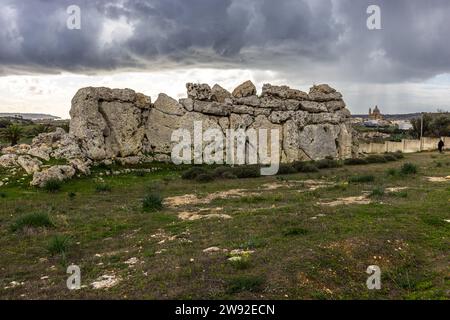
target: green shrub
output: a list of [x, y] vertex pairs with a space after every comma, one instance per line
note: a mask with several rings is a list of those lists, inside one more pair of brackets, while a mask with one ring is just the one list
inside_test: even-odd
[[394, 155], [390, 154], [385, 154], [384, 156], [385, 160], [389, 162], [393, 161], [397, 161], [397, 159]]
[[225, 172], [222, 174], [222, 178], [227, 179], [237, 179], [237, 176], [231, 172]]
[[408, 195], [407, 191], [400, 191], [396, 192], [390, 193], [391, 196], [402, 198], [407, 198], [408, 196]]
[[371, 156], [366, 157], [366, 161], [369, 163], [386, 163], [387, 161], [383, 155], [369, 155]]
[[368, 161], [366, 159], [362, 158], [348, 158], [350, 159], [345, 159], [344, 162], [345, 165], [363, 165], [368, 164]]
[[0, 192], [0, 198], [6, 198], [7, 196], [8, 195], [4, 192]]
[[216, 168], [213, 171], [214, 176], [219, 178], [223, 178], [225, 174], [231, 173], [233, 168], [225, 166], [221, 166]]
[[384, 196], [385, 192], [384, 188], [380, 187], [376, 187], [371, 191], [370, 196], [370, 197], [374, 197], [378, 198]]
[[143, 210], [147, 212], [152, 212], [161, 210], [163, 207], [163, 197], [156, 193], [149, 193], [143, 200]]
[[399, 173], [398, 172], [395, 168], [389, 168], [388, 170], [387, 168], [386, 174], [390, 176], [395, 176]]
[[416, 165], [411, 163], [407, 163], [403, 164], [400, 170], [400, 173], [403, 175], [416, 174], [418, 171], [418, 169]]
[[146, 174], [146, 172], [142, 170], [138, 170], [134, 172], [135, 174], [135, 176], [140, 177], [144, 177]]
[[48, 244], [47, 249], [48, 251], [52, 256], [58, 254], [62, 254], [64, 257], [71, 243], [71, 241], [70, 237], [63, 235], [57, 235], [53, 237], [52, 237]]
[[247, 178], [254, 178], [259, 177], [261, 176], [260, 172], [260, 168], [257, 166], [242, 166], [238, 167], [234, 167], [232, 172], [236, 177], [240, 179]]
[[110, 185], [103, 183], [101, 184], [99, 184], [95, 186], [95, 191], [99, 193], [105, 193], [110, 192], [112, 191], [112, 187]]
[[399, 160], [404, 158], [404, 156], [402, 152], [398, 151], [399, 152], [390, 153]]
[[56, 179], [51, 179], [46, 182], [43, 187], [44, 190], [51, 193], [55, 193], [59, 191], [62, 187], [62, 182]]
[[214, 176], [210, 173], [202, 173], [204, 174], [199, 174], [195, 179], [196, 181], [204, 183], [210, 182], [214, 180]]
[[182, 179], [187, 180], [192, 180], [196, 179], [198, 175], [207, 173], [207, 170], [201, 167], [193, 167], [183, 173], [182, 175]]
[[257, 292], [261, 290], [265, 282], [263, 278], [259, 276], [255, 276], [251, 275], [249, 276], [238, 276], [233, 278], [228, 281], [228, 288], [227, 292], [231, 294], [247, 291], [250, 292]]
[[70, 199], [74, 199], [76, 197], [76, 193], [74, 192], [70, 192], [69, 191], [68, 196]]
[[11, 226], [11, 231], [15, 232], [21, 230], [28, 227], [29, 228], [49, 228], [54, 227], [54, 225], [49, 216], [47, 213], [43, 213], [37, 212], [35, 213], [31, 213], [20, 217], [16, 219], [16, 220]]
[[323, 159], [315, 162], [315, 164], [318, 169], [335, 168], [341, 167], [341, 165], [339, 161], [330, 159]]
[[304, 162], [299, 161], [295, 162], [291, 165], [298, 171], [296, 172], [309, 173], [318, 172], [319, 170], [315, 165], [314, 163], [310, 162]]
[[291, 164], [280, 164], [279, 169], [277, 174], [282, 175], [286, 174], [290, 174], [297, 173], [296, 167], [295, 169]]
[[305, 229], [306, 228], [296, 227], [291, 227], [293, 228], [289, 228], [283, 231], [283, 235], [286, 236], [292, 236], [305, 235], [309, 233], [309, 230]]
[[375, 177], [372, 175], [358, 175], [356, 176], [350, 177], [348, 181], [351, 183], [362, 183], [371, 182], [375, 181]]

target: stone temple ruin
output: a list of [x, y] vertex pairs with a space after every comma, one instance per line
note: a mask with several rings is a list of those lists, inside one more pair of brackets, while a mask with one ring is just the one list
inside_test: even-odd
[[[124, 165], [153, 161], [169, 161], [172, 147], [171, 136], [173, 131], [180, 128], [192, 131], [194, 121], [201, 121], [206, 128], [216, 128], [224, 132], [228, 129], [279, 129], [281, 162], [322, 159], [328, 157], [343, 159], [355, 156], [358, 150], [355, 137], [349, 120], [351, 116], [339, 92], [325, 84], [313, 86], [309, 93], [283, 86], [264, 85], [261, 94], [257, 95], [256, 87], [249, 80], [240, 85], [231, 93], [216, 84], [211, 88], [206, 84], [187, 83], [187, 97], [178, 101], [162, 93], [153, 104], [149, 97], [129, 89], [83, 88], [78, 91], [72, 100], [70, 130], [68, 134], [59, 128], [56, 132], [38, 135], [30, 145], [22, 145], [4, 148], [0, 160], [0, 167], [20, 166], [28, 173], [33, 175], [32, 185], [42, 185], [49, 179], [63, 179], [72, 177], [77, 172], [89, 175], [89, 166], [96, 162], [110, 163], [116, 161]], [[68, 164], [45, 168], [41, 162], [51, 158], [66, 159]]]

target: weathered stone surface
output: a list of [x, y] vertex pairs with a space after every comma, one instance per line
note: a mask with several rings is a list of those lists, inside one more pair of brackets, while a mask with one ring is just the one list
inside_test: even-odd
[[212, 99], [212, 91], [209, 85], [207, 84], [201, 84], [187, 83], [186, 85], [188, 97], [194, 100], [207, 101], [211, 101]]
[[339, 139], [340, 127], [339, 125], [325, 124], [320, 124], [316, 125], [306, 125], [299, 134], [299, 148], [304, 151], [308, 158], [315, 160], [323, 159], [326, 157], [338, 158], [339, 153], [337, 146], [337, 140]]
[[17, 160], [17, 163], [25, 170], [27, 174], [34, 174], [34, 173], [39, 171], [42, 164], [42, 162], [36, 159], [26, 155], [24, 156], [19, 156]]
[[30, 148], [30, 145], [24, 144], [18, 144], [18, 145], [6, 147], [2, 149], [2, 153], [7, 154], [27, 154]]
[[154, 108], [160, 111], [169, 115], [174, 115], [179, 116], [183, 115], [186, 111], [180, 103], [179, 103], [174, 99], [170, 97], [165, 94], [161, 93], [158, 97], [154, 104]]
[[325, 103], [326, 107], [329, 112], [333, 112], [339, 110], [344, 109], [346, 106], [345, 102], [342, 100], [335, 100], [333, 101], [329, 101]]
[[241, 114], [245, 114], [254, 115], [254, 109], [255, 108], [244, 105], [234, 105], [230, 107], [232, 113]]
[[136, 165], [140, 163], [141, 161], [141, 157], [137, 156], [131, 156], [133, 157], [117, 158], [116, 157], [116, 161], [120, 163], [122, 166], [131, 165]]
[[261, 102], [258, 96], [254, 95], [250, 95], [252, 96], [248, 96], [240, 98], [236, 98], [233, 100], [233, 104], [240, 105], [245, 105], [249, 106], [258, 107], [261, 105]]
[[205, 114], [220, 116], [228, 116], [230, 113], [230, 109], [228, 105], [215, 102], [195, 101], [194, 104], [194, 111], [199, 112]]
[[77, 159], [73, 159], [69, 161], [69, 164], [77, 171], [85, 175], [90, 175], [91, 171], [90, 170], [90, 166], [92, 163], [93, 162], [89, 160]]
[[317, 85], [312, 87], [309, 92], [308, 97], [309, 99], [314, 101], [323, 102], [342, 99], [342, 95], [334, 89], [329, 86], [330, 85], [324, 84], [320, 84], [322, 85]]
[[194, 109], [194, 103], [193, 99], [189, 98], [183, 98], [185, 99], [180, 99], [179, 102], [187, 111], [193, 111]]
[[257, 93], [255, 85], [250, 81], [248, 80], [240, 85], [234, 89], [233, 94], [232, 92], [233, 97], [238, 98], [246, 97], [254, 95]]
[[80, 89], [72, 100], [70, 134], [79, 141], [80, 149], [86, 157], [95, 160], [100, 160], [119, 156], [124, 157], [137, 154], [142, 150], [145, 131], [145, 122], [147, 109], [150, 98], [140, 94], [138, 95], [132, 90], [128, 89], [88, 88]]
[[52, 148], [45, 145], [42, 145], [44, 146], [31, 148], [28, 152], [29, 155], [48, 161], [50, 160], [50, 155], [52, 151]]
[[72, 166], [68, 165], [57, 165], [42, 171], [34, 173], [33, 178], [31, 185], [34, 186], [44, 187], [47, 182], [51, 180], [63, 181], [71, 178], [75, 175], [76, 171]]
[[300, 107], [301, 102], [297, 100], [289, 99], [284, 99], [267, 97], [263, 97], [261, 100], [261, 107], [265, 108], [269, 108], [273, 110], [282, 111], [294, 111], [299, 109]]
[[308, 98], [308, 94], [304, 92], [299, 90], [293, 89], [287, 86], [273, 86], [269, 84], [264, 84], [262, 89], [262, 93], [261, 95], [262, 97], [266, 97], [266, 96], [284, 99], [303, 100], [309, 99]]
[[225, 103], [227, 99], [231, 99], [232, 97], [231, 93], [217, 84], [215, 84], [211, 90], [212, 96], [214, 101], [221, 103]]
[[15, 167], [18, 165], [17, 161], [18, 157], [16, 154], [12, 153], [8, 153], [1, 156], [0, 157], [0, 168], [8, 168]]
[[325, 104], [323, 103], [316, 102], [312, 101], [303, 101], [300, 103], [300, 107], [301, 109], [312, 113], [327, 112], [328, 110]]

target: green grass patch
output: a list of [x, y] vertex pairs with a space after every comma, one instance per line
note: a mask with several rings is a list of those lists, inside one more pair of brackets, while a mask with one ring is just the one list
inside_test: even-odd
[[258, 292], [262, 290], [265, 282], [264, 278], [260, 276], [252, 275], [246, 276], [239, 276], [231, 278], [228, 282], [228, 287], [227, 291], [229, 294], [233, 294], [241, 292]]
[[53, 256], [59, 254], [65, 256], [71, 244], [71, 238], [67, 236], [63, 235], [54, 235], [50, 240], [47, 246], [47, 249], [49, 253]]
[[55, 193], [61, 190], [62, 186], [62, 182], [56, 179], [51, 179], [44, 184], [43, 189], [48, 192], [51, 193]]
[[95, 187], [95, 191], [98, 193], [108, 193], [112, 191], [112, 187], [110, 185], [103, 183], [101, 184], [97, 184]]
[[10, 228], [12, 232], [20, 231], [26, 228], [50, 228], [55, 226], [47, 213], [35, 212], [37, 213], [31, 213], [17, 218]]

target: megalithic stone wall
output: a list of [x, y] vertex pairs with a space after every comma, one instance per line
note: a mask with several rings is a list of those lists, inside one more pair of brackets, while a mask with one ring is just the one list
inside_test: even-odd
[[178, 101], [162, 93], [153, 104], [149, 97], [130, 89], [88, 88], [80, 89], [72, 100], [70, 134], [76, 138], [81, 149], [87, 158], [95, 161], [136, 156], [151, 155], [157, 160], [169, 159], [172, 148], [171, 135], [174, 130], [182, 128], [192, 131], [194, 121], [203, 121], [203, 129], [217, 128], [225, 133], [227, 129], [279, 129], [282, 162], [290, 162], [298, 160], [322, 159], [327, 157], [338, 158], [349, 158], [357, 154], [358, 147], [350, 121], [351, 116], [339, 92], [325, 84], [313, 86], [308, 93], [285, 86], [264, 85], [261, 94], [257, 96], [256, 87], [249, 80], [239, 86], [231, 93], [217, 85], [211, 88], [206, 84], [187, 84], [187, 97]]

